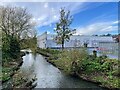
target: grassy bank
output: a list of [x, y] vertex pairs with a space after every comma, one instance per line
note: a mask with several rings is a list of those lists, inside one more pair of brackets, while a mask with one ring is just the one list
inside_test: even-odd
[[62, 70], [67, 74], [76, 75], [85, 80], [90, 81], [97, 83], [99, 83], [100, 86], [110, 88], [108, 89], [119, 88], [120, 83], [119, 82], [120, 79], [119, 78], [120, 72], [118, 70], [119, 65], [120, 61], [119, 61], [115, 59], [110, 59], [105, 56], [102, 56], [96, 57], [93, 55], [88, 55], [86, 51], [84, 50], [86, 49], [76, 50], [72, 50], [66, 51], [68, 50], [61, 51], [46, 49], [39, 49], [38, 51], [40, 54], [43, 53], [42, 55], [46, 55], [48, 56], [49, 54], [49, 57], [47, 58], [49, 62], [53, 64], [58, 67], [58, 68]]

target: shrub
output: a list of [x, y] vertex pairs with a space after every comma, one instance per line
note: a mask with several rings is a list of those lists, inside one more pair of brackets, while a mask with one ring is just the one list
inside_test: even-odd
[[108, 58], [104, 56], [96, 57], [96, 58], [92, 55], [88, 55], [84, 57], [82, 61], [79, 65], [79, 69], [81, 69], [78, 71], [85, 71], [89, 73], [90, 72], [97, 71], [104, 72], [109, 71], [113, 71], [113, 70], [117, 65], [118, 67], [118, 63], [115, 63], [118, 61], [113, 59], [108, 59]]
[[15, 60], [20, 54], [20, 45], [16, 37], [14, 37], [10, 39], [10, 56], [14, 58]]
[[77, 72], [78, 72], [84, 57], [87, 55], [86, 51], [84, 49], [80, 50], [79, 50], [73, 49], [75, 50], [63, 50], [61, 54], [58, 55], [59, 59], [59, 62], [63, 64], [64, 66], [61, 67], [66, 68], [65, 71], [70, 72], [68, 73], [73, 73], [73, 74]]
[[16, 37], [8, 36], [10, 37], [5, 37], [3, 38], [2, 51], [2, 58], [5, 60], [9, 60], [9, 58], [11, 58], [15, 59], [19, 56], [20, 52], [20, 45]]
[[4, 36], [2, 38], [2, 58], [6, 60], [7, 59], [10, 57], [10, 43], [9, 38], [8, 38]]

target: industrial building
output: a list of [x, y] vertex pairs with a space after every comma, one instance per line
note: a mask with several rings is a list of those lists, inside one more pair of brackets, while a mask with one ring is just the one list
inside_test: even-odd
[[[113, 36], [96, 36], [82, 35], [75, 35], [71, 36], [69, 41], [67, 42], [66, 40], [64, 46], [66, 48], [82, 47], [83, 47], [85, 43], [87, 43], [87, 47], [102, 47], [100, 46], [101, 44], [103, 48], [103, 44], [106, 44], [107, 45], [111, 43], [114, 44], [115, 42], [115, 40], [111, 37]], [[62, 45], [61, 44], [57, 44], [55, 40], [54, 39], [56, 35], [52, 34], [47, 34], [47, 32], [43, 33], [43, 34], [38, 36], [37, 39], [38, 43], [38, 47], [43, 48], [50, 48], [57, 49], [61, 48]], [[102, 43], [103, 42], [105, 43]]]

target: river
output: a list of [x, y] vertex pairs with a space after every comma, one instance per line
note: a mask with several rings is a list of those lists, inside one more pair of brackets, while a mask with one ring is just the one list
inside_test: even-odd
[[34, 55], [32, 53], [28, 53], [30, 54], [25, 54], [27, 55], [23, 56], [23, 64], [20, 69], [25, 73], [27, 73], [29, 78], [30, 77], [32, 76], [30, 75], [36, 75], [37, 80], [34, 82], [38, 84], [37, 85], [35, 88], [89, 88], [87, 89], [92, 88], [96, 90], [97, 89], [102, 90], [104, 89], [95, 84], [90, 82], [85, 81], [76, 77], [74, 77], [67, 75], [62, 72], [57, 68], [52, 65], [53, 64], [48, 63], [42, 55], [38, 54]]

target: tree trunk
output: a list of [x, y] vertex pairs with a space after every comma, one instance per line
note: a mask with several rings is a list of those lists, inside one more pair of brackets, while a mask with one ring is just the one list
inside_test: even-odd
[[64, 43], [65, 31], [65, 24], [63, 27], [63, 31], [62, 42], [62, 51], [64, 48]]
[[62, 40], [62, 51], [64, 48], [64, 40]]

